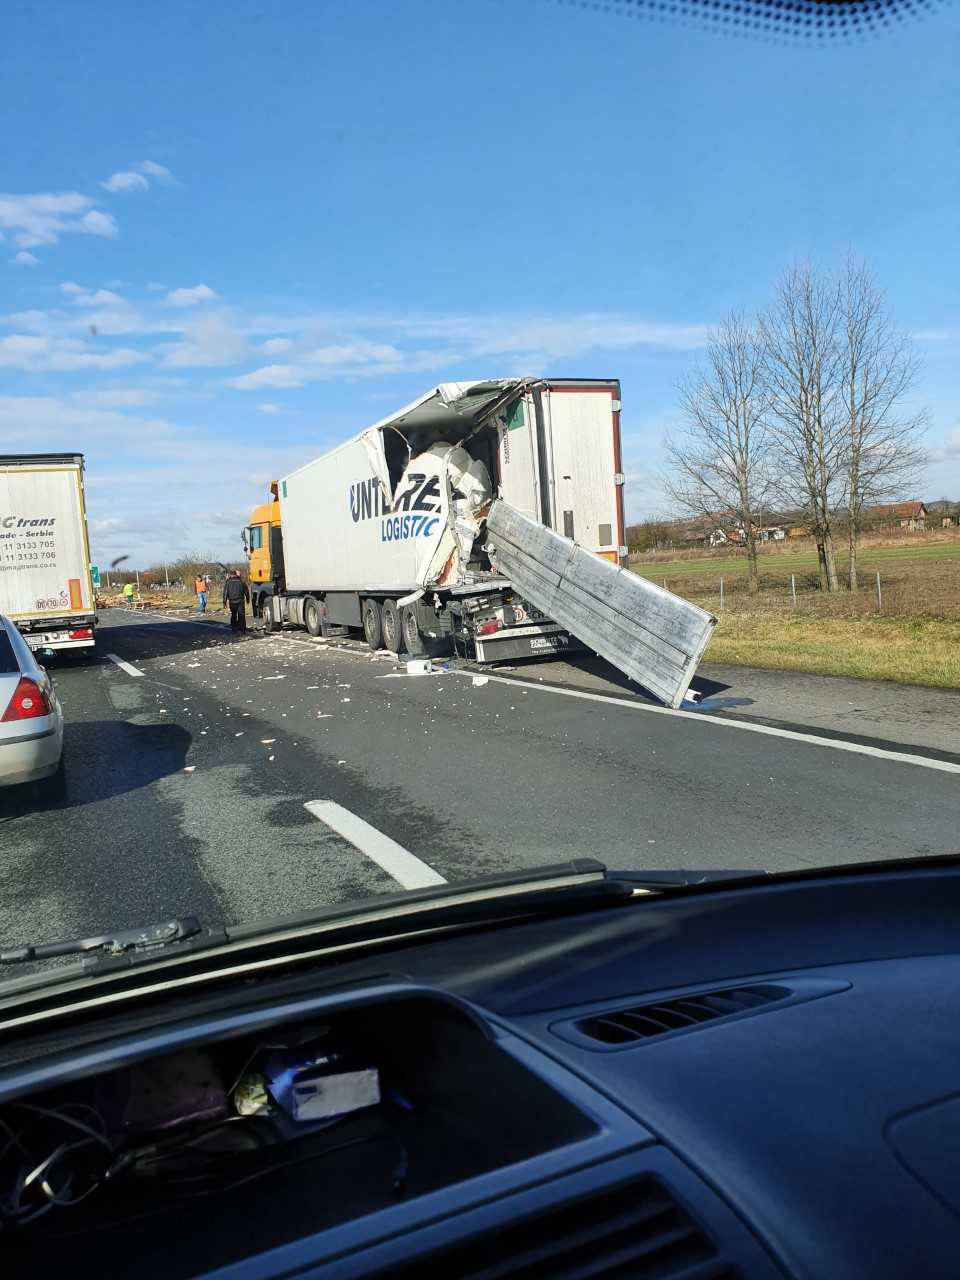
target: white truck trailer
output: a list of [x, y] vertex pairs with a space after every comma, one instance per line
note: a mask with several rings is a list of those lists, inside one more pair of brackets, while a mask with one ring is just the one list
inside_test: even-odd
[[620, 390], [618, 381], [515, 378], [440, 386], [278, 482], [279, 532], [251, 526], [245, 535], [260, 556], [268, 538], [273, 552], [271, 581], [254, 589], [254, 609], [270, 628], [292, 622], [317, 635], [362, 628], [370, 646], [418, 654], [446, 645], [481, 662], [532, 657], [590, 647], [670, 704], [679, 706], [715, 622], [712, 616], [626, 570], [619, 424]]
[[0, 456], [0, 612], [12, 619], [32, 649], [50, 648], [56, 650], [94, 648], [97, 622], [89, 550], [83, 480], [84, 461], [81, 454], [24, 454]]

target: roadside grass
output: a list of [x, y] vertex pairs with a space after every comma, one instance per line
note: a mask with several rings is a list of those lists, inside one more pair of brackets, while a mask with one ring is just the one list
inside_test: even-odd
[[[633, 570], [702, 606], [720, 618], [706, 656], [706, 661], [904, 682], [948, 688], [960, 687], [960, 537], [928, 539], [864, 547], [860, 553], [861, 587], [856, 593], [845, 588], [832, 596], [819, 590], [815, 550], [760, 552], [760, 594], [748, 596], [745, 556], [685, 553], [683, 559], [632, 564]], [[847, 556], [838, 556], [838, 570], [843, 581]], [[875, 575], [880, 571], [881, 601], [877, 600]], [[790, 588], [793, 574], [796, 602]]]
[[960, 687], [960, 623], [929, 619], [921, 616], [859, 618], [808, 617], [799, 613], [759, 615], [747, 612], [725, 612], [718, 623], [704, 660], [724, 664], [741, 665], [950, 688]]

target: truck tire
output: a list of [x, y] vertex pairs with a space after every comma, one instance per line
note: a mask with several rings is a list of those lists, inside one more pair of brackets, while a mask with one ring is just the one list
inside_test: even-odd
[[307, 597], [304, 602], [303, 613], [305, 629], [313, 637], [321, 636], [323, 617], [322, 607], [318, 601], [311, 597]]
[[399, 609], [395, 601], [391, 599], [383, 601], [382, 610], [382, 633], [384, 646], [392, 653], [398, 654], [402, 646], [403, 638]]
[[401, 615], [401, 627], [404, 645], [407, 653], [413, 657], [422, 656], [426, 651], [425, 639], [420, 629], [416, 607], [404, 606]]
[[272, 599], [268, 599], [263, 603], [262, 612], [263, 624], [262, 629], [267, 635], [280, 629], [279, 624], [275, 622], [272, 606]]
[[371, 650], [376, 651], [382, 647], [383, 634], [381, 609], [379, 602], [374, 599], [364, 599], [362, 606], [362, 621], [364, 636]]

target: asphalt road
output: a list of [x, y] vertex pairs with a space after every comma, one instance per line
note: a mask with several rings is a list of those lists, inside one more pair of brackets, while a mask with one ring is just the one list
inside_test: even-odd
[[[586, 668], [537, 665], [476, 684], [470, 671], [411, 677], [389, 656], [293, 634], [236, 638], [218, 622], [175, 621], [107, 610], [94, 661], [50, 661], [66, 712], [67, 795], [57, 802], [0, 790], [0, 944], [83, 934], [191, 912], [209, 921], [247, 921], [398, 889], [405, 849], [415, 870], [452, 881], [579, 856], [596, 856], [611, 867], [740, 867], [772, 870], [953, 851], [960, 847], [960, 758], [932, 750], [911, 762], [887, 754], [918, 750], [875, 734], [798, 739], [796, 708], [783, 731], [768, 717], [737, 725], [737, 705], [714, 680], [702, 711], [665, 713]], [[331, 801], [375, 831], [341, 834], [306, 804]]]

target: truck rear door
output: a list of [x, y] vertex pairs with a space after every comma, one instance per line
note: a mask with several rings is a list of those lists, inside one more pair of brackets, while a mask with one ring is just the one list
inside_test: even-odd
[[10, 461], [0, 463], [0, 611], [15, 620], [54, 618], [93, 614], [94, 606], [79, 462], [47, 463], [26, 459], [22, 464]]

